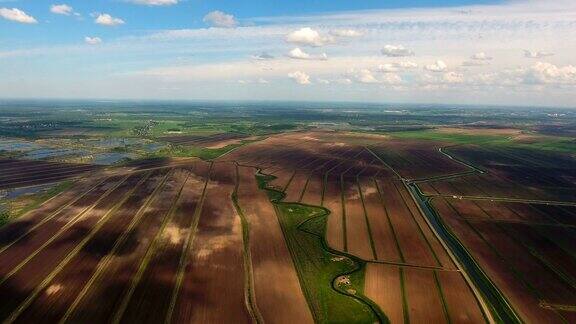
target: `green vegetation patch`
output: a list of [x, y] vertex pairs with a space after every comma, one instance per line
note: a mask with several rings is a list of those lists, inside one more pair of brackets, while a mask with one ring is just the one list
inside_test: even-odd
[[67, 190], [72, 186], [73, 182], [71, 181], [64, 181], [46, 190], [33, 195], [25, 196], [12, 199], [14, 200], [7, 201], [5, 205], [0, 207], [0, 227], [11, 221], [27, 213], [40, 207], [44, 202]]
[[173, 146], [169, 146], [158, 151], [148, 155], [147, 158], [179, 157], [197, 157], [204, 160], [214, 160], [221, 156], [230, 152], [238, 148], [248, 144], [260, 140], [258, 139], [254, 140], [244, 140], [237, 143], [231, 144], [221, 148], [209, 149], [211, 148], [188, 146], [177, 145]]
[[289, 249], [291, 253], [303, 290], [316, 322], [321, 323], [389, 323], [388, 319], [377, 305], [363, 295], [365, 271], [365, 262], [351, 255], [331, 249], [326, 242], [326, 237], [327, 218], [330, 212], [325, 208], [297, 203], [287, 203], [281, 202], [285, 194], [278, 190], [268, 187], [267, 183], [275, 177], [258, 173], [257, 180], [260, 188], [265, 190], [274, 206]]

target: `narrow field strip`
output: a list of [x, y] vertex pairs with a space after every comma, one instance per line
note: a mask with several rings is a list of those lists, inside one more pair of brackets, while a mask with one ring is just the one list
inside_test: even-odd
[[183, 243], [183, 248], [180, 256], [176, 274], [174, 287], [173, 287], [169, 305], [166, 313], [166, 317], [164, 323], [171, 323], [172, 321], [174, 310], [176, 306], [177, 300], [185, 275], [185, 268], [192, 245], [195, 238], [199, 221], [206, 197], [207, 188], [211, 178], [214, 165], [214, 163], [212, 162], [205, 180], [197, 206], [192, 217], [192, 222], [188, 231], [188, 234]]
[[115, 243], [110, 251], [99, 263], [96, 269], [90, 278], [76, 297], [63, 316], [58, 322], [62, 324], [68, 322], [69, 318], [76, 310], [80, 302], [93, 285], [97, 285], [99, 280], [103, 279], [101, 276], [104, 270], [107, 268], [111, 261], [117, 253], [119, 249], [126, 241], [129, 235], [140, 222], [144, 212], [157, 197], [157, 195], [163, 188], [170, 174], [168, 173], [162, 177], [162, 178], [154, 190], [146, 199], [138, 210], [127, 228], [123, 231], [122, 235]]
[[375, 242], [373, 236], [373, 232], [369, 217], [368, 216], [364, 194], [360, 185], [360, 181], [358, 177], [357, 176], [356, 181], [357, 189], [359, 194], [360, 200], [362, 204], [364, 215], [365, 220], [368, 232], [369, 239], [371, 248], [372, 250], [373, 258], [374, 260], [378, 260], [378, 254], [377, 254]]
[[236, 162], [235, 167], [235, 172], [236, 178], [234, 191], [232, 194], [231, 198], [234, 204], [236, 211], [241, 219], [243, 243], [243, 259], [245, 278], [245, 301], [246, 307], [251, 316], [252, 320], [257, 324], [263, 324], [264, 320], [258, 308], [258, 305], [256, 299], [253, 268], [252, 257], [250, 246], [250, 224], [248, 219], [240, 207], [238, 194], [240, 183], [240, 177], [239, 166]]
[[187, 175], [180, 188], [177, 195], [172, 203], [171, 207], [163, 221], [159, 230], [154, 238], [145, 255], [135, 276], [133, 277], [129, 288], [112, 318], [112, 323], [116, 324], [121, 322], [122, 318], [135, 291], [147, 267], [149, 262], [153, 256], [160, 239], [168, 223], [174, 214], [177, 204], [181, 198], [181, 195], [185, 185], [188, 180], [189, 175]]
[[82, 210], [82, 211], [73, 217], [53, 235], [47, 240], [38, 248], [33, 252], [31, 253], [14, 267], [11, 271], [4, 275], [0, 281], [0, 286], [10, 278], [45, 248], [57, 239], [64, 233], [81, 219], [85, 215], [95, 208], [99, 204], [115, 190], [121, 186], [128, 178], [130, 176], [125, 176], [122, 180], [117, 183], [112, 187], [105, 192], [96, 202]]
[[127, 235], [127, 239], [118, 247], [116, 256], [111, 258], [108, 264], [102, 271], [97, 282], [88, 289], [68, 319], [68, 323], [110, 323], [116, 311], [121, 304], [153, 241], [160, 231], [161, 226], [168, 215], [181, 187], [184, 179], [174, 171], [170, 171], [162, 188], [158, 190], [156, 196], [144, 210], [138, 222]]
[[[105, 178], [94, 185], [88, 190], [84, 191], [70, 200], [70, 201], [62, 205], [47, 215], [41, 215], [43, 219], [39, 221], [15, 238], [11, 238], [9, 242], [3, 241], [3, 245], [0, 249], [0, 255], [6, 250], [24, 238], [31, 232], [37, 229], [47, 222], [51, 220], [61, 212], [83, 198], [104, 182], [109, 178]], [[61, 195], [63, 195], [67, 192], [63, 192], [58, 195], [46, 201], [35, 210], [33, 210], [19, 218], [14, 222], [8, 224], [1, 230], [0, 234], [4, 236], [11, 226], [18, 226], [18, 223], [22, 221], [33, 221], [33, 215], [42, 211], [42, 207], [54, 200]], [[71, 188], [70, 191], [75, 189]]]
[[100, 229], [52, 280], [23, 313], [16, 322], [29, 323], [44, 322], [55, 323], [61, 320], [87, 283], [103, 260], [109, 257], [111, 252], [120, 239], [126, 235], [126, 231], [134, 221], [135, 217], [139, 217], [139, 210], [156, 188], [164, 176], [161, 172], [154, 171], [137, 188], [114, 214]]
[[139, 180], [138, 184], [125, 194], [123, 198], [118, 202], [100, 218], [87, 236], [83, 238], [67, 256], [49, 274], [20, 305], [5, 321], [5, 323], [13, 323], [33, 301], [37, 297], [40, 292], [44, 290], [51, 281], [68, 263], [77, 253], [81, 251], [84, 246], [99, 230], [108, 220], [129, 198], [137, 188], [141, 184], [146, 180], [148, 176], [145, 176]]

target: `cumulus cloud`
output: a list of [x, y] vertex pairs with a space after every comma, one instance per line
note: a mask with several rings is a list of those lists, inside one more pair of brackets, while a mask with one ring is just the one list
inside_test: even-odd
[[454, 84], [463, 83], [464, 81], [464, 76], [463, 74], [451, 71], [444, 74], [442, 80], [446, 83]]
[[408, 61], [402, 61], [400, 62], [388, 63], [382, 64], [378, 66], [378, 71], [383, 72], [395, 72], [401, 70], [413, 69], [418, 67], [418, 64], [414, 62]]
[[332, 36], [339, 37], [350, 37], [348, 38], [359, 37], [363, 35], [363, 33], [362, 32], [352, 29], [338, 29], [334, 30], [331, 30], [330, 33]]
[[84, 38], [86, 44], [91, 45], [97, 45], [102, 43], [102, 39], [98, 37], [88, 37], [88, 36]]
[[427, 65], [423, 68], [428, 71], [435, 72], [442, 72], [446, 71], [448, 67], [447, 67], [446, 63], [440, 60], [438, 61], [436, 61], [436, 63], [428, 65]]
[[489, 61], [493, 59], [492, 57], [488, 55], [484, 52], [480, 52], [471, 56], [472, 61], [473, 60], [482, 61]]
[[23, 11], [19, 9], [15, 8], [10, 9], [8, 8], [0, 8], [0, 17], [1, 17], [8, 20], [13, 21], [20, 23], [31, 24], [36, 24], [37, 20]]
[[310, 77], [309, 75], [304, 72], [300, 71], [296, 71], [288, 74], [288, 77], [292, 79], [297, 83], [301, 85], [306, 85], [311, 84]]
[[355, 70], [350, 71], [348, 74], [356, 80], [357, 82], [365, 84], [387, 84], [391, 85], [398, 84], [402, 83], [402, 79], [398, 74], [394, 73], [384, 73], [381, 77], [376, 77], [371, 70], [367, 69], [361, 69], [357, 71]]
[[110, 14], [98, 14], [95, 19], [95, 23], [100, 25], [109, 26], [116, 26], [120, 25], [125, 24], [125, 21], [119, 18], [112, 17]]
[[236, 19], [233, 15], [225, 13], [221, 11], [213, 11], [204, 16], [203, 21], [213, 27], [224, 28], [232, 28], [237, 27], [238, 23]]
[[70, 15], [74, 14], [74, 11], [72, 7], [66, 4], [56, 4], [58, 5], [53, 5], [50, 7], [50, 11], [55, 14], [70, 16]]
[[330, 35], [326, 36], [322, 35], [317, 31], [308, 27], [306, 27], [289, 33], [286, 37], [287, 42], [301, 45], [306, 46], [320, 47], [334, 42], [334, 40]]
[[151, 6], [168, 6], [178, 4], [179, 0], [129, 0], [129, 2], [131, 2], [135, 4]]
[[525, 70], [524, 75], [524, 80], [526, 83], [537, 84], [555, 84], [576, 85], [576, 66], [570, 65], [559, 67], [550, 63], [538, 62], [531, 67]]
[[383, 49], [381, 51], [382, 55], [389, 57], [399, 57], [414, 56], [414, 52], [413, 51], [406, 48], [402, 45], [385, 45]]
[[293, 59], [308, 60], [327, 60], [327, 57], [328, 58], [326, 53], [324, 53], [317, 55], [312, 55], [308, 53], [305, 52], [299, 48], [295, 48], [289, 52], [287, 56]]
[[524, 57], [527, 58], [535, 59], [547, 57], [552, 56], [555, 54], [553, 53], [541, 51], [536, 51], [524, 50]]

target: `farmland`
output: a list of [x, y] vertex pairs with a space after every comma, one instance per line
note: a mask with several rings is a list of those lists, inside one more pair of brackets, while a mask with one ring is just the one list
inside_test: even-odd
[[[3, 322], [114, 323], [124, 322], [165, 323], [399, 323], [574, 322], [576, 312], [576, 257], [574, 253], [576, 217], [576, 156], [568, 136], [572, 119], [563, 124], [543, 114], [520, 110], [514, 116], [498, 110], [491, 112], [503, 120], [499, 125], [481, 113], [460, 114], [449, 109], [435, 110], [420, 107], [391, 112], [381, 107], [357, 108], [353, 113], [333, 108], [278, 106], [273, 113], [255, 103], [237, 113], [237, 107], [171, 106], [160, 112], [152, 106], [104, 107], [96, 103], [89, 112], [74, 109], [45, 115], [53, 122], [35, 121], [37, 108], [26, 108], [17, 114], [6, 108], [0, 109], [2, 139], [0, 167], [0, 213], [0, 318]], [[97, 164], [93, 155], [116, 153], [126, 157], [108, 164]], [[19, 130], [32, 123], [42, 125], [26, 136]], [[74, 153], [60, 154], [70, 144]]]

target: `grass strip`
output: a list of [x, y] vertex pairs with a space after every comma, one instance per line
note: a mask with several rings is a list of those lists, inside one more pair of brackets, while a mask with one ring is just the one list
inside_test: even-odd
[[[376, 304], [363, 295], [364, 288], [365, 262], [355, 256], [335, 250], [329, 247], [326, 241], [327, 216], [331, 213], [327, 208], [299, 203], [287, 203], [280, 201], [285, 198], [281, 192], [268, 194], [273, 204], [285, 238], [294, 262], [302, 288], [316, 322], [321, 323], [332, 323], [336, 322], [351, 323], [389, 323], [388, 319]], [[276, 191], [267, 186], [267, 182], [272, 178], [259, 172], [257, 176], [262, 189], [268, 191]]]
[[243, 256], [245, 279], [245, 301], [248, 311], [255, 323], [259, 324], [264, 323], [263, 318], [258, 309], [256, 301], [253, 274], [252, 260], [250, 246], [250, 225], [248, 220], [241, 208], [239, 204], [238, 195], [240, 180], [238, 166], [236, 163], [236, 180], [234, 192], [231, 194], [231, 199], [240, 218], [242, 226], [243, 248]]

